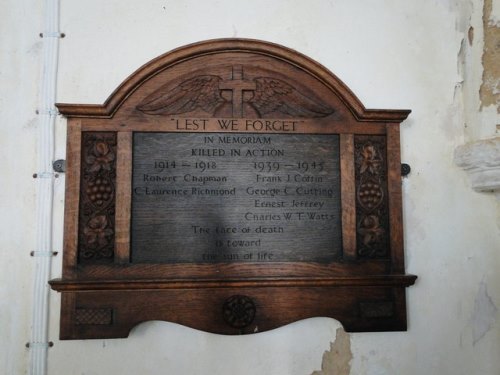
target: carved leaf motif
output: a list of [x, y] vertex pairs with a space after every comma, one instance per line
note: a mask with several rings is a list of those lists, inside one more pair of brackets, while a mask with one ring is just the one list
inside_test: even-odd
[[105, 216], [104, 215], [100, 215], [91, 219], [88, 224], [88, 228], [89, 228], [92, 230], [97, 230], [104, 229], [107, 225], [107, 220]]
[[371, 247], [376, 244], [380, 242], [381, 238], [385, 231], [380, 225], [380, 219], [375, 215], [368, 215], [362, 219], [360, 227], [358, 231], [363, 237], [363, 244], [368, 247]]
[[374, 146], [370, 144], [363, 146], [362, 155], [362, 160], [361, 164], [360, 173], [364, 173], [368, 171], [373, 174], [377, 174], [379, 171], [381, 163], [381, 159], [377, 154], [377, 152]]
[[99, 246], [103, 246], [107, 245], [109, 241], [108, 237], [114, 233], [112, 229], [108, 228], [109, 222], [105, 215], [99, 215], [89, 220], [87, 227], [84, 228], [84, 234], [86, 237], [87, 244], [91, 246], [95, 245]]
[[212, 113], [225, 101], [220, 94], [219, 84], [222, 80], [221, 77], [213, 75], [200, 75], [185, 81], [173, 89], [170, 89], [170, 84], [164, 85], [143, 100], [136, 108], [145, 113], [159, 115], [170, 115], [186, 113], [193, 111], [200, 108], [207, 112]]
[[333, 113], [333, 109], [312, 98], [306, 96], [301, 93], [292, 86], [285, 82], [279, 79], [268, 77], [261, 77], [253, 79], [256, 83], [256, 89], [253, 97], [249, 102], [258, 112], [261, 116], [273, 112], [278, 112], [290, 115], [294, 117], [307, 117], [312, 118], [321, 117], [325, 117]]
[[114, 161], [115, 157], [114, 153], [110, 150], [109, 146], [105, 141], [96, 142], [96, 143], [91, 154], [88, 155], [86, 161], [90, 165], [89, 172], [97, 172], [102, 169], [108, 170], [109, 172], [111, 166], [110, 163]]
[[102, 142], [96, 142], [95, 148], [96, 154], [96, 155], [100, 156], [104, 156], [108, 154], [110, 150], [109, 147], [106, 142], [104, 142], [100, 141]]

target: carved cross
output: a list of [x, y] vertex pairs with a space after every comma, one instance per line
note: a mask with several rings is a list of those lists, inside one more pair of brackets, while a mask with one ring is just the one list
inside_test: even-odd
[[243, 95], [244, 91], [254, 91], [256, 88], [256, 83], [252, 81], [243, 79], [243, 67], [240, 65], [234, 65], [232, 72], [232, 79], [222, 82], [219, 87], [224, 90], [226, 89], [232, 91], [232, 112], [233, 117], [243, 117]]

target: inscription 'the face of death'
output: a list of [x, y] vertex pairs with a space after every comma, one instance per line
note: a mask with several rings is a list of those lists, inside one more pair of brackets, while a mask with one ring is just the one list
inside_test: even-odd
[[164, 85], [145, 98], [136, 108], [144, 113], [156, 115], [173, 115], [189, 113], [200, 109], [215, 117], [231, 117], [235, 118], [252, 117], [263, 117], [270, 114], [286, 115], [297, 118], [312, 118], [325, 117], [334, 113], [334, 109], [325, 104], [319, 99], [309, 94], [305, 94], [284, 80], [269, 76], [254, 77], [253, 79], [245, 79], [242, 65], [232, 66], [232, 79], [226, 80], [219, 76], [207, 74], [197, 75], [182, 82], [173, 88], [171, 84]]

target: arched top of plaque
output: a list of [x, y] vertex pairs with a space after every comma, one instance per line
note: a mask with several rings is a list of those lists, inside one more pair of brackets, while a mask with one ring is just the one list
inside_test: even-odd
[[146, 123], [148, 118], [158, 118], [162, 116], [236, 118], [283, 118], [314, 119], [320, 123], [324, 121], [341, 121], [346, 125], [353, 122], [401, 123], [408, 115], [410, 110], [379, 110], [367, 109], [345, 84], [321, 64], [291, 49], [268, 42], [246, 39], [218, 39], [188, 45], [163, 54], [144, 65], [125, 80], [102, 105], [57, 103], [60, 113], [68, 117], [93, 118], [133, 118]]

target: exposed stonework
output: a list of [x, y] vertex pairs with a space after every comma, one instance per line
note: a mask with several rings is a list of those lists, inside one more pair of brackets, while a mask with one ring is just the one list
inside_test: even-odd
[[491, 20], [493, 4], [493, 0], [485, 0], [484, 3], [483, 17], [484, 33], [484, 47], [482, 59], [483, 67], [483, 75], [480, 90], [481, 107], [492, 105], [497, 106], [497, 112], [500, 113], [500, 33], [500, 29], [499, 25]]
[[336, 332], [336, 338], [334, 342], [330, 343], [330, 350], [323, 353], [321, 371], [314, 371], [311, 375], [349, 375], [351, 371], [351, 361], [353, 356], [351, 349], [350, 335], [341, 328], [338, 328]]
[[475, 191], [493, 191], [500, 194], [500, 137], [486, 139], [473, 142], [457, 147], [455, 151], [455, 163], [460, 167], [467, 171], [469, 175], [472, 187]]

